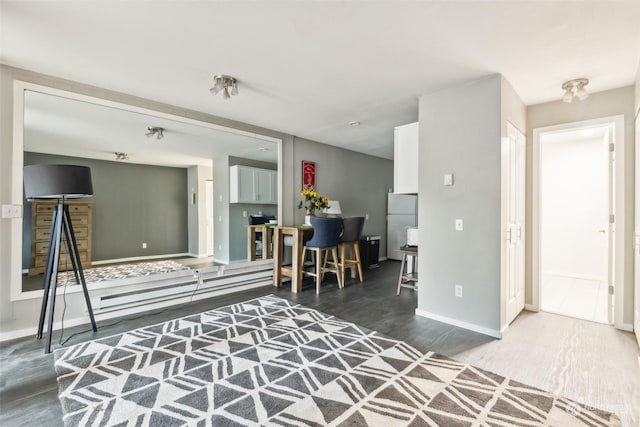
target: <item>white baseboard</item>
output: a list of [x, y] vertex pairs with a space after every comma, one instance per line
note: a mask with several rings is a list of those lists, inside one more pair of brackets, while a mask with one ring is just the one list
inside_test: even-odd
[[470, 323], [451, 318], [426, 311], [422, 310], [416, 309], [414, 314], [424, 317], [444, 323], [445, 323], [462, 328], [500, 339], [502, 338], [502, 333], [501, 331], [488, 328]]
[[191, 254], [187, 253], [179, 253], [175, 254], [167, 254], [159, 255], [143, 256], [131, 257], [116, 259], [93, 261], [90, 263], [93, 265], [101, 265], [115, 263], [120, 263], [134, 261], [140, 261], [156, 259], [165, 258], [172, 258], [192, 256]]
[[[138, 306], [117, 310], [102, 312], [94, 309], [94, 315], [97, 322], [110, 319], [130, 316], [131, 315], [139, 315], [141, 312], [179, 305], [187, 305], [194, 301], [210, 298], [223, 295], [266, 286], [272, 286], [272, 279], [254, 283], [239, 285], [218, 290], [214, 288], [209, 292], [204, 292], [156, 302], [150, 302], [142, 307]], [[37, 325], [32, 327], [4, 332], [0, 332], [0, 342], [21, 338], [28, 336], [35, 336], [37, 331]], [[65, 319], [64, 324], [64, 328], [90, 324], [90, 320], [87, 314], [87, 317], [82, 317]], [[59, 331], [62, 325], [60, 321], [56, 321], [53, 325], [54, 332]], [[44, 337], [48, 333], [45, 329]]]
[[539, 310], [532, 304], [525, 304], [524, 309], [528, 311], [537, 312], [539, 312]]
[[623, 323], [621, 329], [622, 330], [629, 332], [634, 332], [634, 329], [633, 324], [627, 323]]

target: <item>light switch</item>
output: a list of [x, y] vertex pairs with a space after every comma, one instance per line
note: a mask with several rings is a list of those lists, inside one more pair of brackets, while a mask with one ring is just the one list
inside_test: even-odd
[[458, 231], [463, 231], [463, 219], [456, 219], [455, 222], [455, 230]]
[[453, 184], [453, 174], [446, 174], [445, 173], [443, 182], [444, 186], [452, 186]]

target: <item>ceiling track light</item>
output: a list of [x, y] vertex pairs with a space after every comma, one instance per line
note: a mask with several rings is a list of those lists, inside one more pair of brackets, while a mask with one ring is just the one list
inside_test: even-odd
[[144, 134], [148, 137], [151, 137], [155, 135], [157, 140], [159, 140], [163, 138], [164, 137], [163, 132], [164, 132], [164, 128], [160, 127], [153, 127], [149, 126], [146, 133]]
[[562, 98], [562, 102], [571, 103], [574, 97], [576, 97], [581, 101], [585, 100], [590, 95], [585, 91], [585, 86], [588, 85], [589, 81], [587, 78], [578, 78], [563, 83], [561, 87], [565, 91]]
[[129, 155], [127, 153], [119, 152], [115, 152], [115, 159], [118, 161], [124, 161], [129, 159]]
[[217, 95], [218, 93], [222, 92], [223, 99], [229, 99], [233, 96], [237, 96], [239, 92], [238, 91], [238, 84], [237, 79], [231, 76], [227, 75], [216, 75], [213, 77], [214, 85], [210, 90], [213, 95]]

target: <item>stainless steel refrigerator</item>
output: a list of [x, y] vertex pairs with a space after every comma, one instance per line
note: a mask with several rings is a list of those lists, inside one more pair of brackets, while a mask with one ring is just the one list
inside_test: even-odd
[[413, 195], [398, 194], [388, 193], [387, 223], [387, 259], [402, 260], [402, 255], [399, 251], [400, 247], [406, 244], [407, 240], [407, 230], [408, 228], [417, 226], [417, 196]]

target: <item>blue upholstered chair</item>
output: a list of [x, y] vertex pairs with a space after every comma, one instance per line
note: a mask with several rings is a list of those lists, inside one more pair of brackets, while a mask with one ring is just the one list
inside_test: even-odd
[[[303, 248], [303, 254], [302, 258], [304, 261], [308, 250], [314, 252], [315, 266], [314, 271], [305, 271], [303, 274], [316, 277], [316, 293], [319, 294], [320, 290], [320, 285], [326, 272], [331, 272], [336, 275], [339, 287], [343, 288], [343, 285], [338, 267], [338, 248], [342, 231], [342, 218], [328, 218], [311, 216], [311, 224], [314, 230], [312, 238], [306, 242]], [[328, 255], [331, 254], [332, 261], [328, 263]], [[328, 267], [329, 264], [334, 267]]]

